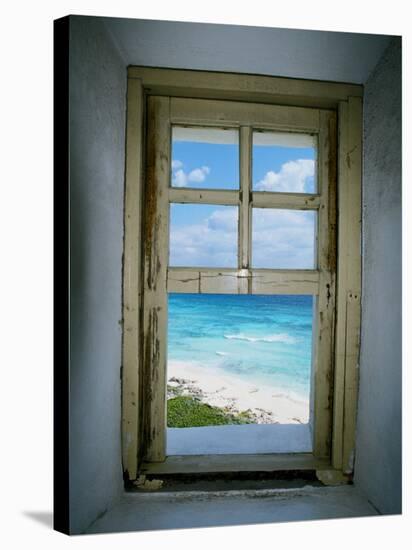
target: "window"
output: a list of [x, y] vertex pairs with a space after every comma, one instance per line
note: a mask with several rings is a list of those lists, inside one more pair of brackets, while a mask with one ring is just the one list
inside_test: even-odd
[[[341, 153], [360, 138], [355, 126], [348, 126], [349, 114], [358, 121], [358, 100], [330, 100], [299, 107], [304, 96], [290, 98], [285, 106], [282, 95], [274, 94], [268, 105], [258, 93], [251, 93], [247, 103], [236, 95], [236, 85], [230, 98], [212, 98], [200, 80], [191, 81], [198, 90], [194, 97], [181, 97], [155, 81], [161, 70], [136, 69], [138, 75], [154, 80], [145, 100], [141, 80], [129, 78], [128, 151], [126, 178], [126, 204], [123, 393], [123, 457], [128, 476], [137, 476], [138, 463], [155, 467], [159, 462], [165, 472], [171, 463], [166, 454], [177, 454], [181, 471], [189, 467], [183, 459], [190, 441], [182, 441], [185, 429], [167, 450], [167, 411], [168, 311], [172, 316], [186, 296], [201, 309], [206, 298], [225, 316], [224, 300], [232, 300], [232, 307], [249, 306], [250, 310], [272, 312], [286, 303], [295, 303], [310, 319], [310, 330], [303, 339], [311, 351], [307, 443], [301, 446], [260, 445], [249, 430], [246, 443], [233, 450], [239, 454], [236, 462], [251, 470], [264, 460], [272, 468], [281, 463], [283, 468], [312, 467], [348, 472], [353, 448], [354, 398], [356, 394], [356, 359], [359, 322], [359, 281], [348, 270], [348, 264], [358, 267], [359, 259], [356, 249], [357, 221], [349, 228], [358, 195], [359, 159], [349, 148], [345, 164]], [[204, 442], [198, 454], [210, 454], [209, 468], [216, 452], [216, 468], [232, 469], [231, 446], [211, 445], [216, 439]], [[337, 213], [336, 181], [339, 162], [339, 187], [349, 181], [355, 194], [349, 197], [349, 187], [339, 190], [339, 217]], [[141, 118], [144, 111], [147, 116], [147, 134], [133, 126], [134, 117]], [[240, 328], [226, 338], [233, 345], [245, 338]], [[282, 442], [277, 424], [273, 423], [268, 440]], [[338, 85], [333, 94], [324, 87], [326, 98], [348, 92], [344, 85]], [[257, 342], [260, 337], [258, 333], [245, 336]], [[338, 158], [337, 137], [339, 129], [341, 150]], [[248, 77], [262, 83], [265, 77]], [[189, 233], [195, 219], [197, 230]], [[138, 243], [142, 241], [141, 265]], [[345, 254], [345, 263], [336, 253]], [[341, 124], [337, 127], [337, 107]]]
[[[275, 425], [271, 434], [265, 434], [265, 439], [273, 439], [273, 447], [260, 444], [262, 433], [254, 438], [255, 429], [243, 435], [250, 443], [241, 447], [248, 454], [280, 449], [291, 452], [299, 450], [312, 451], [320, 459], [329, 456], [331, 416], [327, 411], [331, 390], [333, 337], [335, 237], [332, 229], [335, 225], [334, 182], [329, 173], [331, 150], [337, 140], [329, 128], [335, 128], [333, 111], [194, 99], [152, 96], [148, 100], [148, 174], [146, 193], [150, 206], [144, 214], [145, 242], [143, 278], [144, 330], [147, 336], [144, 345], [145, 366], [150, 390], [146, 406], [149, 410], [146, 461], [163, 461], [167, 453], [166, 413], [168, 293], [269, 296], [308, 296], [314, 304], [313, 359], [309, 422], [311, 433], [305, 435], [310, 444], [293, 446], [289, 432], [290, 447], [278, 446], [281, 431]], [[193, 445], [198, 454], [206, 454], [207, 447], [229, 453], [237, 450], [227, 445], [228, 436], [216, 429], [208, 436], [202, 431], [203, 445]], [[193, 430], [181, 441], [186, 432], [169, 430], [170, 437], [181, 442], [172, 444], [175, 454], [190, 453], [190, 440]], [[266, 179], [273, 179], [264, 188], [261, 183], [253, 190], [252, 176], [265, 162]], [[212, 166], [221, 175], [207, 188], [208, 177], [214, 159], [227, 159], [223, 170]], [[310, 143], [308, 160], [295, 152], [297, 145]], [[185, 231], [184, 223], [198, 222], [191, 232]], [[283, 159], [281, 166], [267, 164], [268, 159], [275, 163]], [[269, 156], [260, 150], [266, 147], [271, 150]], [[317, 193], [306, 192], [305, 184], [312, 190], [317, 189]], [[202, 232], [206, 217], [210, 225]], [[319, 159], [315, 177], [315, 156]], [[215, 438], [226, 440], [219, 445]]]

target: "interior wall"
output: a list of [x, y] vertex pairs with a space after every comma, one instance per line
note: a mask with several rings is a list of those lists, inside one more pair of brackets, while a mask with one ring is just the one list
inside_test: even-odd
[[373, 504], [383, 513], [400, 513], [402, 480], [401, 457], [401, 302], [401, 109], [401, 39], [394, 38], [365, 85], [364, 109], [363, 224], [363, 287], [359, 401], [355, 473], [355, 481], [363, 490]]
[[94, 18], [70, 17], [70, 260], [71, 264], [70, 333], [70, 525], [72, 533], [79, 533], [107, 509], [120, 494], [123, 488], [121, 461], [121, 397], [120, 378], [121, 352], [121, 278], [123, 243], [123, 210], [126, 67], [101, 20]]

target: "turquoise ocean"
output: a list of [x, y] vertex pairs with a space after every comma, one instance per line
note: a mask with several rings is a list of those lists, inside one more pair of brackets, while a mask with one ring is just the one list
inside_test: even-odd
[[168, 349], [168, 359], [174, 361], [189, 362], [216, 369], [223, 374], [227, 374], [257, 385], [276, 387], [281, 393], [309, 401], [312, 343], [313, 296], [278, 295], [274, 296], [248, 295], [169, 294]]

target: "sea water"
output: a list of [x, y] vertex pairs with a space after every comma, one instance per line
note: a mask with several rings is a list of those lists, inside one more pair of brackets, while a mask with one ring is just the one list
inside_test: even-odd
[[168, 349], [168, 360], [195, 363], [204, 367], [209, 367], [251, 383], [274, 387], [289, 397], [296, 397], [308, 401], [309, 397], [312, 345], [313, 297], [304, 295], [222, 295], [200, 294], [169, 294]]

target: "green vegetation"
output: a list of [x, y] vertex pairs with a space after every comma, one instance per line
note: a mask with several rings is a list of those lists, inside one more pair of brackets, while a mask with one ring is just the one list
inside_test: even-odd
[[202, 402], [198, 399], [190, 396], [179, 396], [168, 399], [167, 406], [167, 423], [168, 427], [180, 428], [206, 426], [234, 424], [246, 424], [253, 423], [253, 418], [247, 411], [235, 414], [221, 408], [212, 406]]

